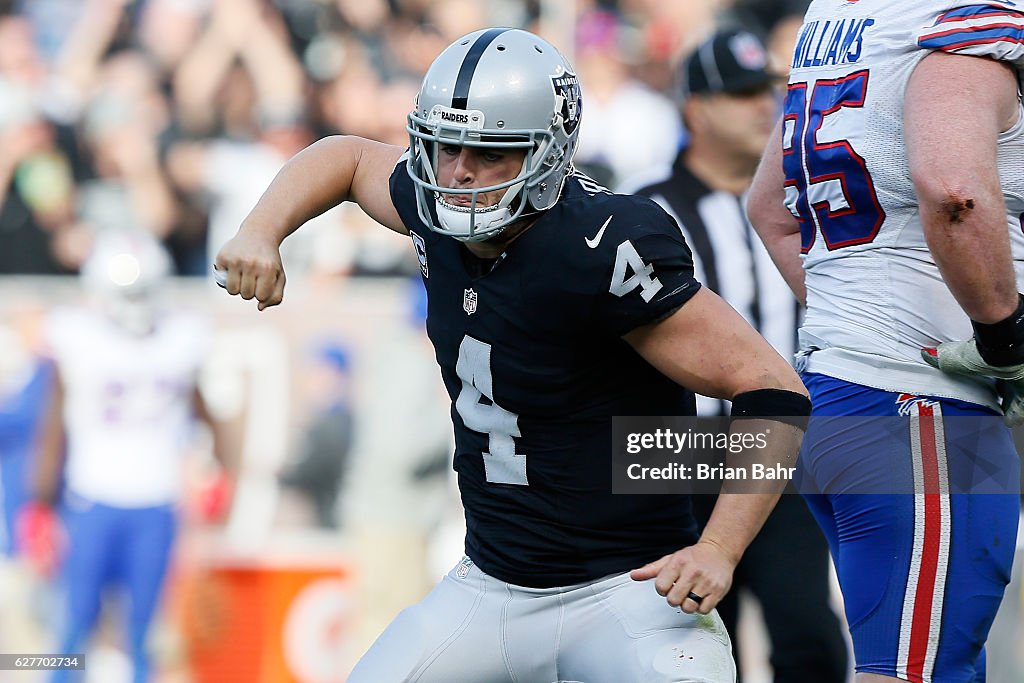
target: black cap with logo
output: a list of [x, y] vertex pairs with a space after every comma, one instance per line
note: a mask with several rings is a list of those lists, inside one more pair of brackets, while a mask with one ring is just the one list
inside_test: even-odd
[[753, 33], [739, 28], [717, 32], [699, 45], [684, 61], [681, 71], [681, 92], [684, 97], [691, 94], [734, 93], [755, 90], [773, 83], [778, 79], [768, 69], [768, 54], [762, 41]]

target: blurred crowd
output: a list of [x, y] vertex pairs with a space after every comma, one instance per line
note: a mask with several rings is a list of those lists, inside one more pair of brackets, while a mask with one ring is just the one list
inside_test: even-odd
[[[229, 238], [281, 165], [306, 145], [323, 136], [342, 132], [405, 145], [404, 114], [410, 109], [423, 72], [439, 51], [456, 37], [484, 25], [523, 26], [546, 36], [565, 50], [577, 66], [587, 103], [577, 161], [594, 177], [610, 186], [651, 165], [672, 159], [684, 137], [675, 101], [674, 67], [681, 54], [707, 34], [716, 22], [741, 23], [776, 43], [783, 62], [805, 2], [798, 0], [579, 0], [574, 3], [525, 0], [0, 0], [0, 275], [77, 273], [99, 232], [125, 229], [149, 231], [169, 248], [177, 275], [205, 275], [219, 246]], [[375, 228], [357, 208], [342, 206], [285, 245], [290, 275], [414, 274], [417, 266], [406, 245]]]
[[[45, 358], [44, 303], [69, 301], [73, 278], [50, 278], [39, 293], [9, 275], [77, 275], [105, 234], [144, 233], [162, 243], [171, 257], [167, 274], [193, 277], [175, 282], [173, 309], [199, 304], [214, 334], [203, 387], [215, 418], [227, 423], [235, 465], [228, 486], [205, 470], [194, 475], [186, 529], [233, 520], [223, 538], [257, 537], [261, 522], [291, 531], [316, 528], [344, 534], [355, 574], [342, 608], [314, 593], [323, 611], [306, 641], [319, 643], [325, 666], [346, 668], [401, 607], [417, 600], [460, 552], [462, 527], [450, 481], [451, 426], [424, 331], [425, 301], [414, 250], [350, 204], [333, 209], [284, 243], [289, 279], [402, 275], [413, 282], [363, 281], [348, 289], [325, 288], [255, 321], [201, 287], [219, 249], [232, 235], [282, 165], [302, 148], [327, 134], [351, 134], [406, 146], [405, 121], [427, 66], [455, 38], [483, 26], [518, 26], [539, 33], [564, 50], [579, 74], [585, 102], [576, 165], [609, 188], [620, 188], [675, 159], [688, 138], [680, 113], [679, 62], [718, 26], [741, 26], [766, 40], [774, 73], [785, 74], [807, 0], [58, 0], [0, 0], [0, 293], [0, 394], [0, 500], [0, 649], [29, 651], [58, 638], [60, 622], [52, 605], [39, 606], [19, 565], [2, 559], [14, 552], [15, 518], [32, 491], [25, 486], [39, 421], [45, 416], [55, 369]], [[172, 576], [183, 644], [155, 648], [191, 661], [195, 677], [163, 680], [257, 680], [245, 673], [226, 679], [217, 667], [232, 642], [241, 662], [264, 642], [244, 636], [260, 601], [233, 587], [250, 580], [239, 568], [220, 569], [219, 585], [199, 570], [207, 546], [182, 544], [183, 570]], [[1012, 613], [994, 633], [1012, 644], [1020, 627]], [[305, 568], [301, 580], [313, 582], [338, 573], [334, 565], [322, 575]], [[93, 657], [95, 680], [118, 681]], [[286, 575], [289, 599], [299, 594], [294, 576]], [[216, 534], [211, 548], [236, 550]], [[141, 366], [161, 357], [143, 350]], [[231, 598], [238, 602], [236, 622], [230, 622]], [[395, 566], [403, 571], [401, 586], [391, 579]]]

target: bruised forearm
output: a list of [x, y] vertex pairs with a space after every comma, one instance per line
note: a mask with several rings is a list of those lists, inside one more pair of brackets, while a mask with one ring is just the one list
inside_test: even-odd
[[998, 184], [987, 187], [972, 181], [958, 188], [925, 195], [919, 191], [921, 215], [928, 244], [945, 282], [961, 307], [972, 320], [984, 323], [998, 322], [1013, 313], [1018, 301], [1015, 277], [1011, 257], [1005, 206]]
[[[919, 203], [922, 226], [930, 250], [948, 288], [968, 316], [979, 323], [993, 323], [1004, 319], [1016, 310], [1018, 298], [1010, 248], [1008, 221], [998, 171], [997, 136], [1017, 118], [1016, 78], [1009, 66], [985, 59], [935, 53], [922, 60], [908, 83], [904, 109], [905, 129], [909, 167]], [[964, 127], [962, 121], [972, 121], [970, 126]]]

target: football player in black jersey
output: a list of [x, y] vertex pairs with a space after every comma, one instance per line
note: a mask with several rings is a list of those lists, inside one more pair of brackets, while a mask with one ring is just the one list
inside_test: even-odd
[[[523, 30], [495, 28], [474, 32], [454, 42], [431, 64], [408, 122], [411, 146], [406, 150], [355, 137], [327, 137], [306, 149], [287, 164], [216, 260], [217, 276], [229, 293], [256, 300], [260, 309], [281, 303], [286, 282], [278, 250], [282, 240], [307, 220], [346, 200], [356, 202], [380, 224], [412, 239], [429, 297], [427, 326], [450, 398], [456, 439], [454, 461], [467, 518], [466, 556], [421, 603], [404, 611], [371, 647], [347, 680], [358, 683], [551, 681], [624, 682], [734, 681], [730, 641], [713, 608], [729, 588], [733, 567], [775, 503], [777, 494], [723, 494], [704, 533], [698, 537], [687, 495], [611, 495], [612, 416], [694, 414], [693, 390], [734, 401], [734, 414], [755, 417], [808, 414], [807, 394], [793, 370], [732, 308], [693, 279], [691, 253], [670, 217], [649, 199], [612, 194], [572, 168], [583, 103], [574, 69], [552, 45]], [[777, 421], [775, 449], [793, 455], [799, 446], [800, 430]]]

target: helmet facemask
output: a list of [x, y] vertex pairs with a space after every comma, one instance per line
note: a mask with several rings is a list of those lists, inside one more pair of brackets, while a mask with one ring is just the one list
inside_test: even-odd
[[[408, 171], [416, 179], [417, 205], [420, 218], [438, 232], [466, 242], [482, 241], [495, 236], [522, 216], [528, 205], [527, 194], [550, 175], [555, 167], [549, 163], [545, 169], [545, 155], [550, 156], [554, 136], [548, 131], [530, 130], [473, 129], [447, 125], [441, 122], [442, 117], [467, 117], [471, 122], [484, 119], [482, 112], [456, 112], [436, 105], [426, 120], [413, 113], [408, 118], [411, 150]], [[519, 172], [515, 177], [496, 184], [470, 188], [441, 185], [437, 179], [440, 148], [447, 145], [506, 150], [525, 150], [524, 160]], [[482, 194], [505, 190], [497, 204], [483, 207], [479, 204]], [[443, 195], [465, 195], [470, 197], [470, 204], [466, 206], [449, 203]], [[429, 211], [431, 203], [435, 209], [439, 225], [435, 223]]]

